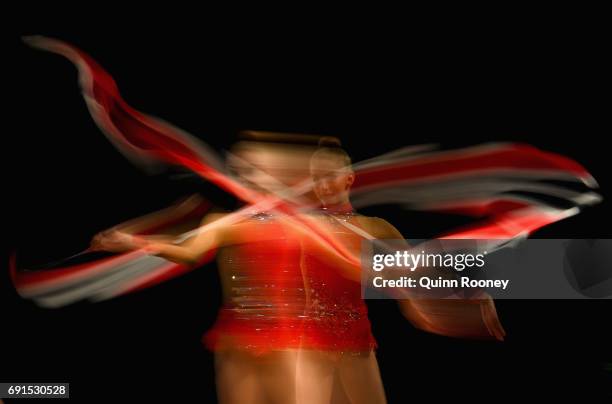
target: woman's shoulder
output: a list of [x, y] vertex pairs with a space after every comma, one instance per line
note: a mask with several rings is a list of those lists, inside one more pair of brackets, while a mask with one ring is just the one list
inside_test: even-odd
[[218, 211], [212, 211], [206, 214], [203, 219], [202, 221], [204, 224], [213, 222], [218, 220], [230, 214], [230, 212], [221, 211], [217, 210]]
[[382, 218], [374, 216], [370, 216], [358, 215], [357, 218], [364, 229], [373, 236], [378, 239], [390, 239], [403, 238], [400, 232], [390, 223], [386, 220]]

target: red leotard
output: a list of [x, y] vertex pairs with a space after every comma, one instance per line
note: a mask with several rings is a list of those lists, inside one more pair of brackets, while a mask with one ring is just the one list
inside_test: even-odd
[[[302, 268], [304, 275], [308, 298], [306, 305], [302, 347], [306, 349], [314, 349], [327, 351], [354, 352], [362, 352], [371, 350], [376, 347], [376, 342], [371, 332], [371, 327], [367, 313], [367, 307], [361, 296], [361, 286], [359, 282], [345, 278], [333, 264], [316, 252], [316, 248], [309, 248], [306, 243], [303, 248]], [[362, 238], [351, 230], [342, 225], [338, 220], [348, 222], [355, 226], [359, 226], [356, 215], [350, 211], [344, 212], [340, 211], [330, 214], [326, 212], [320, 216], [325, 220], [329, 220], [329, 226], [332, 230], [333, 235], [354, 251], [359, 251]]]
[[298, 240], [288, 237], [285, 230], [274, 217], [264, 213], [256, 215], [235, 228], [243, 241], [220, 250], [219, 263], [224, 290], [225, 302], [212, 329], [204, 335], [204, 342], [210, 350], [238, 349], [247, 350], [257, 354], [265, 353], [274, 350], [297, 349], [300, 344], [301, 326], [303, 319], [305, 295], [300, 267], [300, 245]]

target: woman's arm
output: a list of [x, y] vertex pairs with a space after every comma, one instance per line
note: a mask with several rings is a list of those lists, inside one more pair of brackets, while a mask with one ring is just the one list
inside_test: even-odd
[[[503, 342], [506, 333], [497, 315], [494, 302], [488, 294], [482, 293], [479, 299], [462, 299], [458, 298], [442, 299], [396, 299], [401, 311], [405, 318], [418, 328], [434, 333], [454, 337], [483, 338], [493, 338]], [[394, 227], [383, 219], [378, 219], [378, 229], [377, 238], [396, 239], [403, 239], [401, 233]], [[444, 276], [444, 272], [436, 275]]]
[[[196, 264], [205, 253], [220, 247], [224, 245], [224, 234], [227, 226], [213, 226], [207, 230], [199, 233], [195, 236], [179, 244], [175, 244], [170, 240], [164, 240], [157, 236], [141, 236], [133, 235], [115, 230], [98, 234], [93, 238], [91, 246], [93, 250], [101, 250], [113, 252], [124, 252], [138, 250], [143, 250], [149, 253], [174, 262], [190, 265]], [[219, 213], [212, 213], [205, 216], [201, 223], [201, 227], [208, 225], [225, 216], [225, 214]]]

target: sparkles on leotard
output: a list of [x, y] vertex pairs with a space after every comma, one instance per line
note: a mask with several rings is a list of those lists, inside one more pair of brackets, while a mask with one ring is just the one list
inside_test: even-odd
[[[361, 296], [361, 287], [359, 282], [345, 278], [333, 264], [316, 252], [315, 248], [310, 248], [304, 243], [303, 252], [302, 268], [308, 293], [302, 339], [302, 348], [326, 351], [353, 352], [362, 352], [371, 350], [376, 347], [376, 342], [371, 332], [371, 326], [368, 318], [367, 307]], [[316, 216], [328, 222], [332, 233], [348, 247], [355, 251], [359, 251], [362, 238], [349, 229], [345, 227], [328, 213]], [[343, 220], [355, 226], [359, 226], [356, 216], [349, 211], [344, 214], [340, 210], [339, 215], [334, 214], [338, 220]]]
[[225, 302], [212, 329], [204, 335], [203, 341], [210, 350], [238, 349], [245, 350], [258, 354], [276, 350], [296, 349], [300, 346], [301, 326], [303, 320], [305, 297], [300, 265], [300, 241], [288, 237], [285, 230], [274, 217], [267, 214], [260, 214], [250, 218], [247, 222], [235, 227], [242, 241], [223, 249], [219, 257], [219, 263], [224, 290]]

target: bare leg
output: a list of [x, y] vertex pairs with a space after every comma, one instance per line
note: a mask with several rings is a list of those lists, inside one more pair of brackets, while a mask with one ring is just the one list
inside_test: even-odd
[[256, 377], [256, 369], [253, 362], [253, 357], [247, 353], [234, 350], [215, 352], [215, 364], [217, 392], [219, 403], [224, 404], [255, 404], [263, 402]]
[[347, 395], [341, 382], [339, 377], [339, 373], [336, 369], [334, 376], [334, 380], [331, 399], [330, 402], [332, 404], [351, 404], [351, 402]]
[[332, 354], [323, 352], [308, 350], [299, 350], [298, 355], [296, 377], [297, 404], [330, 404], [331, 397], [337, 354]]
[[352, 404], [386, 404], [385, 394], [376, 357], [373, 351], [356, 354], [346, 353], [342, 355], [338, 365], [339, 376], [345, 391], [349, 399]]
[[287, 350], [268, 353], [257, 358], [257, 377], [263, 391], [271, 404], [294, 404], [296, 397], [296, 373], [297, 351], [291, 351]]

